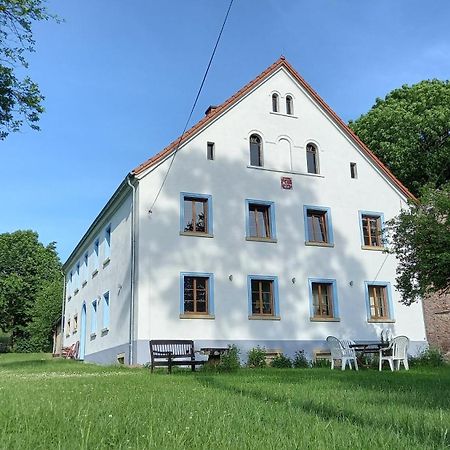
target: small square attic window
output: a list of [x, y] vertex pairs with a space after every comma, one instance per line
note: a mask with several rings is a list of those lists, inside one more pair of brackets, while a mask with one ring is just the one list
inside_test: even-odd
[[210, 160], [214, 160], [215, 158], [215, 146], [214, 142], [207, 142], [207, 159]]
[[353, 179], [357, 179], [357, 164], [355, 162], [351, 162], [350, 165], [350, 170], [351, 178]]

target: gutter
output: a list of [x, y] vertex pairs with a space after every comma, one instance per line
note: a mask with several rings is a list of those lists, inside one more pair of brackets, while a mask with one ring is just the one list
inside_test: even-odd
[[134, 361], [133, 354], [134, 348], [133, 341], [135, 330], [134, 322], [135, 296], [135, 247], [136, 243], [135, 222], [135, 214], [136, 192], [136, 186], [131, 181], [132, 176], [131, 174], [126, 178], [128, 186], [132, 189], [131, 227], [130, 233], [131, 249], [130, 280], [130, 306], [129, 341], [129, 366], [133, 365]]

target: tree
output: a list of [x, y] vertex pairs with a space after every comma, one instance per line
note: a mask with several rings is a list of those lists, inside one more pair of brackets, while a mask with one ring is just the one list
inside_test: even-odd
[[[56, 320], [59, 315], [55, 311], [56, 307], [50, 306], [55, 301], [59, 307], [61, 303], [62, 285], [61, 266], [54, 243], [45, 246], [39, 242], [37, 233], [30, 231], [15, 231], [17, 232], [0, 234], [0, 329], [6, 333], [10, 333], [13, 346], [21, 345], [32, 337], [31, 331], [42, 330], [49, 323]], [[60, 289], [59, 295], [55, 294], [58, 290], [57, 285]], [[48, 329], [42, 333], [49, 333]]]
[[33, 22], [56, 18], [49, 14], [45, 6], [45, 0], [0, 0], [0, 140], [4, 139], [10, 132], [18, 131], [25, 120], [32, 129], [39, 130], [37, 123], [40, 115], [44, 110], [42, 103], [44, 98], [40, 92], [38, 86], [27, 76], [21, 78], [18, 72], [28, 68], [28, 63], [26, 59], [27, 54], [34, 51], [35, 43], [32, 30]]
[[352, 129], [387, 166], [413, 194], [418, 195], [420, 188], [430, 183], [438, 187], [450, 181], [450, 81], [426, 80], [411, 86], [406, 85], [394, 90], [383, 99], [378, 98], [370, 111], [355, 121], [349, 124]]
[[438, 189], [428, 187], [423, 189], [420, 203], [411, 202], [409, 210], [404, 210], [387, 224], [387, 229], [390, 236], [392, 251], [400, 261], [397, 270], [397, 287], [402, 294], [402, 302], [408, 305], [430, 293], [439, 292], [445, 293], [450, 291], [450, 182]]

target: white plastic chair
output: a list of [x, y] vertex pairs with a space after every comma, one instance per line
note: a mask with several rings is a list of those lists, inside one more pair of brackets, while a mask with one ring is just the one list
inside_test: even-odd
[[357, 361], [355, 350], [349, 346], [355, 342], [348, 340], [341, 341], [333, 336], [327, 336], [326, 340], [329, 346], [331, 354], [331, 369], [334, 369], [334, 360], [341, 360], [341, 369], [345, 370], [348, 361], [349, 368], [352, 369], [351, 361], [354, 361], [355, 369], [358, 370], [358, 366]]
[[409, 371], [409, 366], [408, 362], [407, 351], [409, 345], [409, 341], [408, 337], [404, 336], [399, 336], [394, 338], [393, 338], [390, 344], [387, 348], [380, 349], [379, 354], [379, 371], [383, 370], [382, 369], [382, 365], [383, 361], [388, 361], [391, 369], [391, 371], [400, 370], [400, 365], [403, 361], [404, 368]]

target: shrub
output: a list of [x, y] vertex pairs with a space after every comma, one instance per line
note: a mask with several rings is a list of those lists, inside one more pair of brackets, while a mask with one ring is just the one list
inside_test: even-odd
[[232, 372], [237, 371], [240, 367], [240, 360], [239, 356], [240, 352], [239, 348], [234, 344], [228, 346], [228, 351], [220, 355], [220, 362], [218, 366], [218, 370], [222, 372]]
[[266, 354], [265, 349], [258, 346], [256, 347], [251, 349], [248, 353], [248, 359], [247, 363], [248, 367], [255, 368], [261, 368], [266, 367]]
[[295, 352], [293, 362], [293, 367], [296, 368], [308, 368], [310, 367], [310, 363], [306, 357], [303, 349]]
[[445, 364], [445, 360], [442, 352], [439, 348], [433, 347], [429, 347], [421, 352], [417, 356], [409, 358], [412, 365], [417, 366], [439, 367]]
[[292, 368], [292, 363], [291, 359], [283, 354], [280, 354], [275, 357], [271, 362], [271, 367], [278, 368]]

